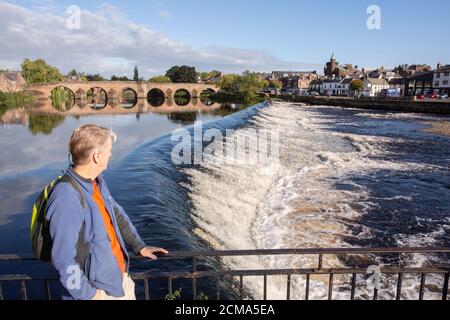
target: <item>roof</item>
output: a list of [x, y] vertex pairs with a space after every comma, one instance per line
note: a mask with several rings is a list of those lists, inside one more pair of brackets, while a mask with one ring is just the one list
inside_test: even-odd
[[354, 80], [356, 79], [350, 78], [346, 78], [344, 79], [339, 83], [342, 84], [349, 84]]
[[435, 72], [450, 72], [450, 65], [445, 65], [447, 66], [440, 67], [439, 69], [435, 70]]
[[394, 78], [390, 80], [389, 79], [389, 84], [396, 85], [401, 85], [405, 84], [405, 79], [403, 78]]
[[386, 85], [390, 84], [384, 79], [376, 78], [368, 78], [367, 81], [371, 83], [373, 85]]
[[408, 80], [412, 80], [418, 78], [424, 77], [425, 79], [428, 76], [433, 77], [434, 73], [434, 71], [423, 71], [421, 72], [417, 72], [407, 78]]

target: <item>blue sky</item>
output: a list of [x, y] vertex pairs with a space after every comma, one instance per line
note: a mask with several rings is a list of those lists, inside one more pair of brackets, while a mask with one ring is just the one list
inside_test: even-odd
[[[450, 63], [450, 42], [448, 41], [450, 1], [446, 0], [408, 0], [360, 0], [330, 1], [326, 0], [308, 1], [298, 0], [294, 1], [234, 0], [221, 1], [211, 0], [191, 0], [107, 1], [58, 1], [19, 0], [5, 2], [29, 9], [33, 13], [50, 13], [54, 15], [64, 17], [67, 6], [76, 4], [83, 10], [96, 13], [103, 8], [108, 8], [121, 15], [121, 19], [162, 34], [172, 41], [179, 42], [193, 50], [203, 51], [207, 47], [216, 57], [207, 63], [202, 63], [201, 58], [189, 57], [195, 53], [187, 54], [186, 63], [198, 64], [198, 68], [221, 68], [235, 71], [247, 68], [246, 62], [254, 52], [254, 60], [264, 60], [260, 65], [256, 62], [247, 66], [259, 70], [272, 67], [288, 67], [292, 62], [292, 68], [319, 69], [330, 57], [331, 53], [335, 52], [339, 62], [369, 67], [385, 66], [390, 67], [403, 63], [427, 63], [435, 66], [437, 62]], [[370, 31], [365, 24], [369, 16], [365, 10], [373, 3], [381, 8], [381, 30]], [[218, 61], [221, 51], [226, 56], [232, 55], [237, 63], [234, 70], [232, 61], [223, 64]], [[139, 57], [124, 57], [124, 62], [137, 63], [141, 61]], [[158, 73], [165, 65], [152, 69], [150, 65], [146, 69], [150, 73]], [[180, 62], [179, 57], [173, 59], [173, 65]], [[121, 60], [119, 52], [112, 58]], [[242, 51], [245, 58], [240, 59], [238, 54]], [[231, 49], [231, 53], [221, 48]], [[167, 65], [172, 64], [168, 57]]]

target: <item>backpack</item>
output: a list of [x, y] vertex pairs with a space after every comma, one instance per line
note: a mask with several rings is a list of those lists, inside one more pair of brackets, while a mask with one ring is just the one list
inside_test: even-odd
[[37, 259], [46, 262], [51, 262], [51, 257], [52, 243], [48, 221], [46, 220], [46, 216], [48, 200], [52, 192], [58, 183], [70, 183], [80, 196], [83, 209], [85, 208], [85, 200], [81, 189], [77, 181], [72, 177], [66, 174], [54, 180], [44, 188], [38, 197], [33, 206], [31, 222], [30, 233], [32, 243], [33, 251]]

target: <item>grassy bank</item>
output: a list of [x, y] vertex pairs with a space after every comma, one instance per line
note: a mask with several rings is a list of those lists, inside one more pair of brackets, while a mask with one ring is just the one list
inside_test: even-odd
[[21, 92], [13, 93], [9, 93], [1, 92], [0, 90], [0, 115], [2, 115], [8, 110], [23, 107], [34, 102], [34, 98], [28, 94]]

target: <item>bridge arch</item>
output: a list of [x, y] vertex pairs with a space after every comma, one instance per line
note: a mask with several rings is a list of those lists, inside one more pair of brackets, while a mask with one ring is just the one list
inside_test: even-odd
[[191, 101], [191, 93], [186, 89], [181, 88], [181, 89], [176, 90], [174, 94], [174, 101], [177, 106], [187, 106]]
[[104, 109], [107, 105], [108, 100], [108, 96], [104, 88], [98, 87], [93, 87], [88, 90], [86, 95], [87, 99], [87, 103], [90, 108], [95, 110], [99, 110]]
[[133, 89], [128, 87], [129, 88], [125, 88], [121, 91], [120, 98], [120, 105], [121, 107], [126, 109], [130, 109], [136, 106], [138, 102], [138, 96], [137, 92]]
[[154, 88], [150, 90], [147, 95], [147, 100], [149, 104], [153, 107], [159, 107], [163, 105], [166, 101], [166, 97], [164, 92], [160, 89], [158, 88]]
[[57, 86], [51, 90], [50, 97], [52, 104], [53, 108], [58, 111], [64, 112], [70, 110], [75, 104], [75, 94], [70, 88], [63, 86]]

